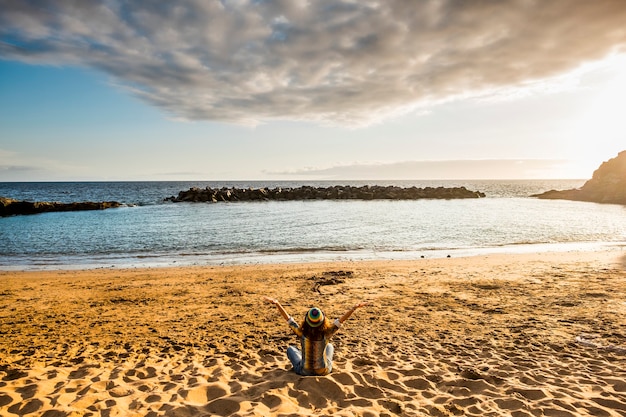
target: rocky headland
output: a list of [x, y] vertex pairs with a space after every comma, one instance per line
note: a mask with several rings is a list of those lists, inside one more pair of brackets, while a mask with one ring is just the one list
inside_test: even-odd
[[585, 183], [581, 188], [566, 190], [552, 190], [532, 196], [542, 199], [560, 199], [601, 203], [616, 204], [626, 204], [626, 151], [621, 151], [616, 158], [603, 162], [600, 166], [593, 174], [592, 178]]
[[48, 212], [71, 211], [98, 210], [120, 207], [121, 203], [113, 201], [107, 202], [74, 202], [70, 203], [50, 202], [36, 202], [20, 201], [8, 198], [0, 197], [0, 217], [15, 215], [26, 215], [43, 213]]
[[250, 188], [225, 188], [214, 189], [209, 187], [203, 188], [194, 187], [186, 191], [182, 191], [175, 197], [173, 196], [165, 199], [166, 201], [179, 202], [226, 202], [249, 201], [263, 201], [276, 200], [280, 201], [297, 200], [404, 200], [431, 199], [450, 199], [481, 198], [486, 196], [483, 192], [469, 190], [464, 187], [430, 187], [422, 188], [412, 187], [406, 188], [394, 186], [341, 186], [321, 187], [303, 186], [295, 188], [260, 188], [256, 189]]

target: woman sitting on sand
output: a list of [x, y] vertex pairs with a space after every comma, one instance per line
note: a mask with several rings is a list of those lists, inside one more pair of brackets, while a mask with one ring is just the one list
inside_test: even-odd
[[281, 315], [300, 339], [301, 343], [301, 350], [291, 345], [286, 352], [293, 366], [295, 372], [301, 375], [328, 375], [332, 369], [332, 360], [334, 352], [334, 347], [328, 340], [340, 327], [343, 322], [347, 320], [356, 309], [368, 305], [368, 302], [362, 302], [354, 306], [338, 319], [332, 322], [327, 318], [319, 308], [315, 307], [308, 310], [302, 323], [298, 324], [286, 311], [278, 300], [264, 296], [265, 301], [274, 304], [278, 309]]

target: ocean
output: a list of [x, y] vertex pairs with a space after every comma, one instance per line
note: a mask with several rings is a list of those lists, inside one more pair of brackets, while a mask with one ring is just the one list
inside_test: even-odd
[[[529, 196], [552, 189], [579, 188], [585, 180], [494, 181], [328, 181], [274, 182], [270, 181], [228, 182], [203, 181], [167, 182], [68, 182], [0, 183], [0, 196], [29, 201], [120, 201], [124, 207], [100, 211], [64, 212], [0, 218], [0, 270], [21, 270], [237, 264], [258, 263], [432, 258], [450, 256], [470, 256], [491, 253], [509, 253], [608, 249], [623, 250], [626, 246], [626, 206], [555, 200], [540, 200]], [[369, 201], [281, 201], [226, 203], [171, 203], [163, 200], [191, 187], [282, 187], [348, 185], [367, 185], [375, 185], [464, 187], [487, 194], [487, 198], [463, 200]]]

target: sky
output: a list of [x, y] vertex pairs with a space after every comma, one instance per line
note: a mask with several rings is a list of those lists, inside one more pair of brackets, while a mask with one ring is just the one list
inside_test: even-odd
[[141, 1], [0, 0], [0, 181], [227, 180], [560, 179], [588, 179], [599, 165], [626, 148], [626, 3], [622, 0], [422, 0], [235, 0]]

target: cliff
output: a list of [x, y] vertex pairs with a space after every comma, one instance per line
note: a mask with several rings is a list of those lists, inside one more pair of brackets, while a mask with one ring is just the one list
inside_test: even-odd
[[626, 151], [622, 151], [614, 158], [602, 163], [598, 169], [593, 174], [592, 178], [585, 183], [580, 189], [560, 190], [552, 190], [532, 196], [542, 199], [561, 199], [602, 203], [619, 204], [626, 204]]

